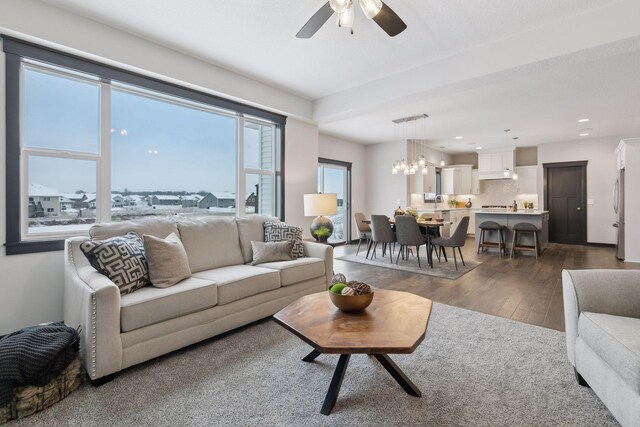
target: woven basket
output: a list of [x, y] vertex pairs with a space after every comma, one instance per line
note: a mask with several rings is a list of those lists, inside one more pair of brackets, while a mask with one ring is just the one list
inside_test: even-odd
[[0, 425], [11, 420], [22, 418], [43, 410], [62, 400], [70, 393], [78, 387], [82, 379], [82, 370], [80, 358], [76, 357], [59, 376], [52, 380], [46, 385], [41, 387], [33, 386], [23, 386], [15, 388], [12, 402], [0, 408]]

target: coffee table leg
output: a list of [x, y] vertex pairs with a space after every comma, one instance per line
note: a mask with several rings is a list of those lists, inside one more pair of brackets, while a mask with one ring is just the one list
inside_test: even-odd
[[322, 407], [320, 412], [324, 415], [329, 415], [335, 404], [337, 399], [350, 357], [350, 354], [341, 354], [340, 356], [335, 370], [328, 390]]
[[322, 353], [315, 349], [302, 359], [302, 361], [308, 362], [312, 362]]
[[420, 397], [422, 396], [421, 392], [404, 373], [393, 361], [388, 355], [384, 354], [374, 354], [375, 357], [407, 393], [414, 396]]

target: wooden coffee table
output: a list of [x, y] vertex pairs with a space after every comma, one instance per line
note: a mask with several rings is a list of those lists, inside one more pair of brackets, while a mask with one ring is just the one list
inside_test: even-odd
[[386, 290], [376, 290], [372, 303], [365, 311], [358, 313], [346, 313], [339, 310], [331, 303], [327, 291], [305, 296], [297, 300], [273, 316], [276, 321], [315, 349], [301, 360], [312, 363], [320, 354], [340, 354], [339, 359], [323, 404], [320, 412], [325, 415], [329, 415], [336, 402], [351, 354], [368, 354], [374, 356], [408, 394], [420, 397], [421, 392], [387, 354], [411, 354], [424, 338], [431, 311], [432, 301], [410, 293]]

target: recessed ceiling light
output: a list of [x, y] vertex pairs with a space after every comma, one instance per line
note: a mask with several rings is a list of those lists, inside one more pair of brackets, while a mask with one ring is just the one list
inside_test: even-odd
[[582, 118], [584, 119], [579, 119], [578, 122], [580, 123], [584, 123], [589, 122], [590, 119], [588, 118]]
[[458, 140], [463, 139], [463, 136], [457, 136], [454, 138]]
[[475, 150], [482, 150], [482, 147], [480, 146], [475, 148], [477, 149]]
[[589, 136], [589, 133], [585, 133], [587, 132], [583, 133], [581, 133], [578, 135], [582, 137], [586, 136]]

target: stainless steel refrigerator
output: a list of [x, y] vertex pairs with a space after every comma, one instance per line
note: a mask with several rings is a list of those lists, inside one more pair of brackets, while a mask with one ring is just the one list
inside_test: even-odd
[[617, 222], [613, 225], [617, 230], [617, 258], [620, 260], [624, 260], [625, 256], [625, 219], [624, 215], [625, 205], [624, 201], [625, 185], [625, 170], [621, 169], [614, 185], [613, 204], [614, 211], [617, 215]]

